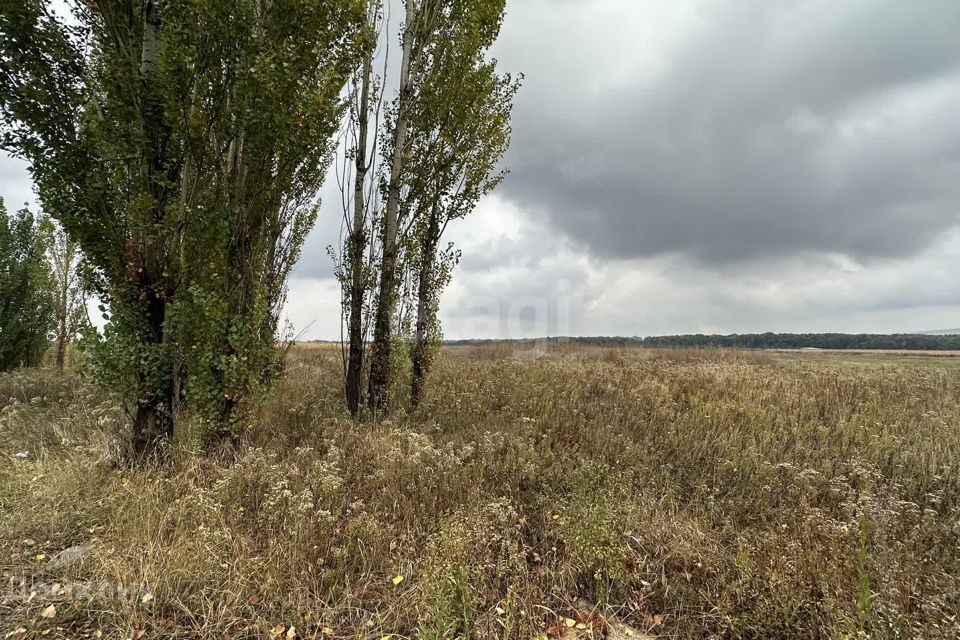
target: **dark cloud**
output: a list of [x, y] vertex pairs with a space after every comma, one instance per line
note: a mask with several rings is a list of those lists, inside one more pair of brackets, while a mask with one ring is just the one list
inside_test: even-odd
[[[440, 307], [448, 338], [541, 336], [546, 334], [635, 335], [692, 332], [802, 331], [898, 332], [959, 326], [960, 292], [955, 276], [960, 250], [960, 5], [955, 0], [508, 0], [508, 17], [496, 53], [503, 69], [527, 74], [515, 111], [513, 145], [506, 164], [512, 172], [502, 187], [448, 233], [464, 255]], [[287, 312], [307, 339], [340, 337], [340, 294], [325, 247], [337, 244], [342, 227], [340, 196], [332, 172], [322, 193], [323, 209], [293, 275]], [[24, 163], [0, 156], [0, 192], [10, 206], [32, 197]]]
[[[960, 6], [953, 0], [895, 3], [877, 0], [785, 2], [729, 0], [696, 7], [688, 26], [651, 61], [638, 58], [625, 68], [617, 56], [632, 56], [633, 44], [624, 40], [614, 56], [590, 48], [534, 59], [525, 40], [534, 11], [509, 16], [504, 41], [498, 53], [503, 64], [526, 71], [528, 80], [516, 107], [509, 175], [502, 192], [520, 206], [541, 214], [599, 257], [633, 257], [675, 251], [711, 264], [807, 250], [844, 252], [862, 259], [914, 253], [957, 222], [960, 202]], [[650, 19], [638, 2], [622, 2], [624, 26], [609, 35], [628, 33], [630, 21]], [[569, 20], [617, 3], [610, 0], [583, 4], [565, 14]]]

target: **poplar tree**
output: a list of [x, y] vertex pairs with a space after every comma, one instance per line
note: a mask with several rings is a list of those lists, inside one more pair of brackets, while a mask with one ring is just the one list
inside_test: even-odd
[[459, 252], [451, 245], [442, 247], [441, 239], [449, 224], [470, 214], [481, 198], [496, 188], [505, 176], [497, 168], [510, 143], [510, 119], [513, 99], [519, 87], [519, 79], [498, 73], [495, 60], [488, 59], [488, 53], [500, 30], [504, 8], [504, 1], [472, 0], [456, 4], [441, 25], [442, 34], [432, 55], [410, 119], [410, 176], [406, 199], [412, 214], [412, 230], [408, 242], [410, 256], [407, 262], [415, 281], [416, 315], [411, 358], [411, 405], [415, 408], [421, 400], [433, 353], [439, 345], [441, 334], [438, 316], [439, 298], [459, 258]]
[[386, 203], [379, 223], [381, 254], [374, 318], [374, 335], [371, 350], [368, 393], [368, 402], [374, 410], [387, 409], [391, 367], [392, 323], [397, 304], [397, 270], [400, 250], [401, 192], [406, 172], [407, 130], [423, 56], [433, 43], [437, 35], [435, 18], [450, 0], [405, 0], [404, 24], [401, 40], [401, 59], [397, 96], [391, 109], [384, 138], [387, 142], [384, 153], [384, 162], [388, 172], [383, 184]]
[[72, 19], [55, 15], [43, 0], [0, 0], [0, 103], [2, 147], [28, 160], [40, 201], [84, 252], [109, 319], [102, 341], [91, 351], [90, 363], [98, 378], [119, 393], [131, 417], [131, 436], [124, 455], [133, 462], [157, 457], [173, 434], [176, 371], [184, 370], [205, 433], [234, 434], [247, 400], [272, 376], [277, 364], [273, 349], [287, 275], [316, 213], [315, 196], [329, 158], [330, 138], [341, 115], [341, 88], [357, 62], [358, 32], [363, 16], [361, 0], [91, 0], [74, 4]]
[[81, 281], [80, 268], [82, 256], [76, 244], [63, 229], [54, 225], [49, 219], [45, 221], [49, 229], [49, 240], [47, 248], [47, 257], [53, 281], [53, 288], [51, 292], [51, 301], [54, 325], [53, 330], [56, 368], [62, 371], [65, 365], [67, 345], [76, 338], [81, 329], [88, 325], [85, 290]]
[[316, 219], [320, 202], [317, 197], [332, 157], [334, 138], [346, 106], [342, 91], [364, 52], [364, 0], [191, 0], [170, 24], [170, 75], [175, 80], [173, 95], [184, 163], [179, 208], [185, 212], [183, 290], [177, 332], [186, 346], [181, 357], [186, 371], [186, 394], [203, 439], [211, 446], [239, 438], [245, 430], [252, 405], [268, 390], [281, 369], [283, 352], [277, 345], [280, 313], [285, 299], [287, 278]]
[[73, 7], [73, 20], [55, 15], [42, 0], [2, 0], [0, 14], [0, 108], [3, 114], [3, 148], [27, 159], [41, 203], [82, 249], [96, 270], [98, 291], [109, 306], [108, 342], [92, 361], [101, 365], [102, 377], [123, 395], [133, 423], [127, 456], [138, 461], [153, 456], [159, 443], [171, 437], [173, 427], [168, 315], [170, 301], [175, 298], [178, 248], [176, 193], [182, 163], [177, 155], [166, 107], [161, 65], [163, 18], [154, 0], [98, 0]]
[[388, 409], [394, 322], [402, 268], [416, 268], [418, 306], [414, 361], [415, 401], [419, 401], [422, 380], [428, 366], [427, 344], [436, 333], [428, 327], [435, 326], [437, 299], [457, 255], [451, 251], [438, 259], [439, 241], [449, 221], [465, 216], [502, 178], [492, 174], [509, 143], [509, 113], [517, 85], [510, 77], [497, 75], [496, 62], [488, 59], [489, 50], [500, 33], [506, 0], [406, 0], [398, 94], [389, 112], [385, 134], [383, 190], [386, 202], [379, 228], [382, 250], [380, 264], [369, 378], [369, 402], [374, 409]]
[[9, 216], [0, 198], [0, 371], [39, 364], [49, 345], [48, 333], [52, 326], [51, 294], [53, 285], [49, 269], [45, 259], [45, 251], [48, 241], [47, 231], [26, 207]]
[[334, 255], [337, 276], [343, 291], [343, 317], [347, 327], [346, 354], [344, 360], [344, 392], [348, 410], [355, 417], [359, 414], [364, 394], [363, 382], [372, 269], [371, 253], [377, 249], [371, 226], [376, 217], [379, 200], [377, 190], [378, 169], [377, 162], [377, 140], [383, 97], [382, 79], [374, 76], [374, 65], [383, 19], [383, 0], [367, 0], [367, 19], [364, 32], [364, 53], [360, 67], [353, 76], [351, 84], [352, 99], [345, 129], [345, 150], [341, 187], [346, 235], [340, 256]]

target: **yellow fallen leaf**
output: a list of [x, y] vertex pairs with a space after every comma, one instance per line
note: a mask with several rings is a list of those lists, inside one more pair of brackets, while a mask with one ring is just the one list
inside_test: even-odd
[[55, 606], [51, 604], [40, 613], [41, 617], [46, 618], [53, 618], [57, 612]]
[[101, 630], [100, 629], [96, 629], [93, 634], [95, 638], [101, 638], [103, 634]]
[[332, 635], [334, 632], [333, 628], [328, 626], [324, 626], [321, 630], [323, 634]]
[[576, 624], [576, 621], [572, 619], [568, 618], [565, 618], [564, 623], [565, 621], [565, 625], [569, 628], [573, 628]]
[[40, 554], [36, 555], [36, 560], [39, 562], [41, 562], [47, 559], [47, 558], [46, 554]]
[[392, 580], [393, 585], [398, 585], [403, 582], [405, 578], [404, 577], [403, 575], [396, 575]]
[[277, 624], [271, 631], [272, 636], [276, 637], [282, 635], [285, 629], [285, 625], [281, 624]]
[[141, 602], [144, 604], [147, 604], [151, 602], [154, 598], [153, 594], [148, 592], [149, 593], [145, 593], [141, 598]]
[[292, 625], [287, 632], [286, 637], [291, 640], [296, 637], [296, 628]]
[[585, 623], [577, 623], [575, 627], [579, 630], [584, 630], [587, 628]]

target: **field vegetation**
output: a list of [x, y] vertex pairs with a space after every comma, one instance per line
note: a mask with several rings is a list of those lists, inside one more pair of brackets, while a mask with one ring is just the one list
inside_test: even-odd
[[116, 400], [74, 376], [43, 368], [0, 374], [0, 620], [8, 637], [464, 639], [604, 638], [957, 637], [960, 595], [960, 358], [919, 361], [891, 356], [888, 363], [737, 351], [553, 348], [542, 358], [528, 358], [506, 346], [444, 348], [419, 409], [364, 423], [353, 422], [343, 404], [340, 350], [323, 346], [295, 348], [277, 390], [253, 417], [244, 444], [219, 459], [194, 455], [195, 440], [184, 435], [173, 444], [170, 462], [137, 470], [116, 466], [111, 446], [130, 425]]
[[[0, 0], [0, 150], [27, 163], [39, 210], [8, 214], [0, 199], [0, 628], [4, 638], [301, 638], [472, 640], [675, 638], [956, 637], [958, 604], [960, 336], [785, 334], [568, 339], [443, 347], [439, 305], [462, 254], [445, 234], [501, 183], [512, 132], [510, 114], [523, 77], [500, 68], [494, 56], [507, 0]], [[329, 250], [340, 293], [341, 346], [288, 348], [295, 328], [282, 323], [289, 277], [321, 212], [320, 194], [328, 175], [340, 190], [339, 242]], [[899, 349], [869, 356], [810, 349]], [[938, 358], [909, 356], [912, 349], [937, 349]]]

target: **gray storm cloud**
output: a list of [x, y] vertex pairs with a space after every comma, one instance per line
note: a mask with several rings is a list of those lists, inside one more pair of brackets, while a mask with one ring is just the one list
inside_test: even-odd
[[[536, 12], [519, 11], [498, 54], [512, 68], [520, 67], [530, 78], [519, 99], [514, 120], [514, 142], [507, 162], [512, 172], [502, 192], [520, 206], [539, 213], [599, 257], [624, 258], [676, 252], [709, 264], [804, 251], [842, 252], [860, 259], [914, 254], [956, 223], [960, 202], [960, 5], [953, 0], [892, 3], [879, 0], [783, 2], [731, 0], [695, 5], [690, 26], [672, 44], [652, 75], [642, 55], [633, 61], [634, 75], [621, 71], [634, 46], [629, 38], [631, 21], [647, 19], [639, 3], [602, 1], [559, 5], [573, 25], [602, 5], [623, 7], [622, 25], [609, 36], [622, 41], [599, 57], [583, 42], [558, 58], [545, 51], [534, 57], [522, 36], [537, 25], [522, 23]], [[620, 76], [605, 84], [602, 79], [614, 62]], [[599, 87], [585, 96], [576, 94], [591, 83]], [[562, 21], [550, 25], [561, 32]], [[562, 60], [575, 61], [564, 70]]]
[[[625, 335], [695, 332], [774, 331], [910, 331], [960, 326], [960, 289], [955, 275], [960, 249], [960, 3], [953, 0], [511, 0], [496, 55], [502, 69], [527, 76], [515, 107], [513, 144], [505, 165], [511, 172], [502, 187], [448, 233], [464, 254], [441, 306], [445, 335], [450, 338], [535, 336], [555, 333]], [[343, 212], [333, 172], [324, 187], [321, 215], [292, 278], [287, 312], [305, 338], [340, 337], [339, 291], [325, 247], [338, 244]], [[0, 155], [0, 193], [11, 210], [33, 197], [24, 163]]]

